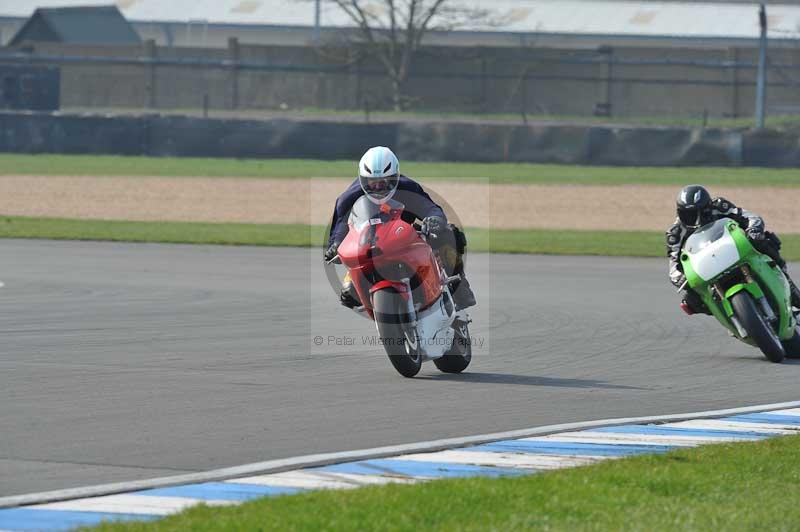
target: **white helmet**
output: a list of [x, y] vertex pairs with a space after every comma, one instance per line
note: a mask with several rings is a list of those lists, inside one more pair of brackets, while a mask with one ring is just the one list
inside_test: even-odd
[[393, 197], [398, 187], [399, 181], [399, 162], [396, 156], [388, 147], [374, 147], [366, 152], [359, 163], [359, 181], [362, 189], [371, 202], [378, 204], [383, 204]]

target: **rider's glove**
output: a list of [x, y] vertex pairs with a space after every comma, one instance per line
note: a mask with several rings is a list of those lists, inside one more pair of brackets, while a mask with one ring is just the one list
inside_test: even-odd
[[329, 262], [337, 256], [338, 252], [339, 243], [333, 242], [324, 253], [323, 257], [325, 262]]
[[747, 228], [746, 232], [749, 238], [754, 241], [761, 241], [765, 239], [765, 233], [763, 229], [764, 228], [755, 227], [751, 228]]
[[437, 239], [442, 235], [446, 228], [446, 223], [444, 219], [438, 216], [430, 216], [423, 219], [421, 232], [431, 239]]

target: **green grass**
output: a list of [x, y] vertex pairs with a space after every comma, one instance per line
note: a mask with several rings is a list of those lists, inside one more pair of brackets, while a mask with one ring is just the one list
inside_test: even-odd
[[322, 230], [303, 225], [272, 225], [205, 223], [105, 221], [45, 218], [3, 217], [0, 221], [0, 238], [22, 238], [68, 240], [84, 240], [136, 242], [204, 244], [271, 246], [294, 246], [307, 247], [311, 245], [313, 232], [321, 243]]
[[[800, 186], [800, 169], [734, 168], [708, 168], [602, 167], [509, 163], [430, 163], [402, 162], [403, 172], [423, 181], [432, 180], [484, 181], [494, 183], [570, 184], [620, 185], [629, 184], [642, 184], [682, 186], [688, 183], [698, 182], [710, 185]], [[259, 160], [63, 155], [36, 155], [0, 154], [0, 175], [51, 175], [110, 176], [150, 176], [173, 177], [189, 176], [263, 178], [302, 178], [325, 177], [352, 178], [355, 174], [356, 161], [332, 161], [279, 159]]]
[[[232, 245], [322, 247], [324, 228], [319, 226], [199, 223], [179, 222], [140, 222], [11, 217], [2, 217], [0, 221], [0, 238], [43, 238], [47, 239]], [[495, 230], [468, 228], [467, 232], [470, 252], [519, 253], [565, 255], [587, 255], [665, 257], [664, 236], [659, 232], [639, 232], [554, 230]], [[800, 235], [783, 235], [785, 257], [789, 260], [800, 260]]]
[[601, 464], [517, 478], [445, 480], [418, 485], [391, 485], [348, 491], [326, 491], [254, 501], [239, 507], [225, 508], [201, 506], [152, 524], [133, 523], [100, 526], [98, 530], [110, 532], [148, 531], [363, 530], [410, 530], [482, 531], [487, 530], [610, 531], [633, 530], [639, 531], [798, 530], [800, 507], [793, 500], [800, 482], [800, 437], [792, 436], [753, 443], [724, 444], [605, 462]]

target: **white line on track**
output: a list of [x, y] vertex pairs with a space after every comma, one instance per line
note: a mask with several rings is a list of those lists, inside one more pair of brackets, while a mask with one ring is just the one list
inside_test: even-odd
[[397, 460], [404, 460], [424, 462], [438, 462], [469, 465], [540, 470], [547, 470], [587, 465], [600, 461], [603, 457], [587, 457], [543, 455], [516, 453], [449, 450], [433, 453], [424, 453], [398, 456]]
[[748, 431], [753, 432], [769, 433], [779, 435], [800, 434], [800, 426], [760, 423], [754, 423], [723, 420], [693, 420], [672, 424], [669, 426], [702, 430]]
[[243, 477], [276, 473], [353, 461], [393, 457], [400, 455], [441, 451], [499, 441], [534, 437], [565, 432], [620, 425], [651, 423], [666, 423], [705, 418], [714, 418], [751, 413], [789, 409], [800, 409], [800, 401], [728, 409], [681, 414], [612, 419], [553, 425], [513, 431], [439, 440], [353, 451], [304, 456], [249, 464], [201, 473], [195, 473], [152, 479], [61, 490], [0, 498], [0, 509], [111, 495], [157, 488], [216, 481], [223, 481]]
[[133, 495], [117, 495], [47, 504], [30, 507], [34, 509], [90, 512], [121, 513], [164, 516], [176, 513], [199, 504], [205, 504], [211, 506], [226, 506], [236, 504], [236, 502], [226, 501], [203, 500], [188, 498]]
[[719, 443], [739, 440], [735, 438], [700, 438], [695, 436], [663, 435], [591, 432], [577, 433], [559, 434], [522, 440], [520, 441], [554, 441], [568, 443], [592, 443], [612, 445], [626, 444], [631, 445], [658, 445], [691, 447], [711, 443]]
[[402, 483], [407, 484], [416, 482], [412, 479], [406, 479], [394, 478], [376, 475], [362, 475], [330, 472], [322, 473], [303, 471], [288, 472], [235, 479], [235, 483], [276, 487], [304, 489], [340, 489], [357, 488], [370, 485], [378, 485], [392, 483]]
[[785, 410], [780, 410], [768, 412], [771, 414], [780, 415], [796, 416], [800, 416], [800, 409], [787, 409]]

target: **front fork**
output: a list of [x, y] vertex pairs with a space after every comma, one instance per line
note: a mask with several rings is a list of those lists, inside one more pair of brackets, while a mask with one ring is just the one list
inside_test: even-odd
[[741, 270], [745, 283], [734, 286], [725, 291], [719, 283], [714, 284], [713, 287], [717, 297], [722, 303], [728, 318], [734, 326], [739, 334], [740, 338], [746, 338], [750, 335], [744, 328], [738, 318], [733, 311], [732, 307], [729, 302], [730, 298], [742, 291], [746, 291], [752, 296], [759, 306], [764, 316], [769, 323], [775, 324], [779, 319], [770, 305], [765, 294], [753, 277], [750, 269], [748, 265], [742, 265]]

